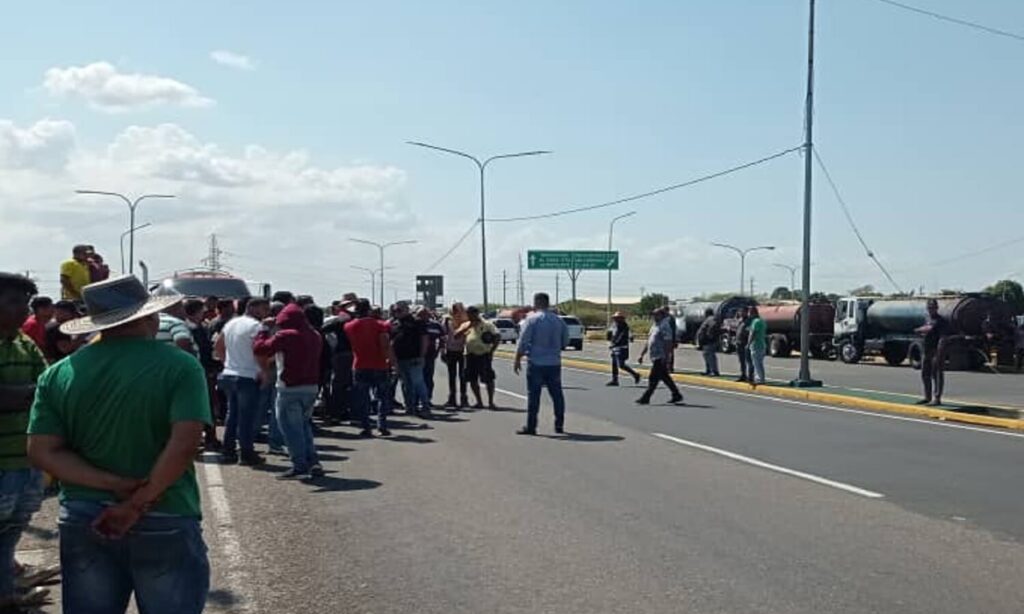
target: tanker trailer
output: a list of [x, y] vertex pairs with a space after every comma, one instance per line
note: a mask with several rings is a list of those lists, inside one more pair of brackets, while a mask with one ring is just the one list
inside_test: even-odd
[[[789, 357], [792, 351], [799, 351], [801, 332], [801, 304], [797, 302], [759, 306], [760, 317], [766, 322], [768, 339], [768, 351], [770, 356], [780, 358]], [[810, 314], [810, 352], [816, 358], [834, 358], [835, 354], [832, 341], [835, 306], [828, 302], [811, 302], [809, 306]]]
[[677, 334], [679, 342], [695, 342], [695, 334], [704, 320], [706, 311], [710, 308], [721, 326], [721, 335], [719, 341], [720, 351], [728, 353], [733, 352], [735, 348], [734, 336], [738, 323], [738, 314], [743, 307], [756, 306], [757, 302], [752, 298], [744, 296], [733, 296], [720, 301], [702, 301], [677, 304], [674, 315], [677, 323]]

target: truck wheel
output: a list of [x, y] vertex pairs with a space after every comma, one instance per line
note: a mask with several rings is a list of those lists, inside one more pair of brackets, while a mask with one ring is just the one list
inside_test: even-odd
[[854, 364], [860, 361], [861, 357], [861, 351], [852, 341], [844, 341], [840, 347], [839, 352], [840, 359], [845, 363], [850, 364]]
[[923, 348], [921, 344], [916, 341], [909, 346], [908, 355], [911, 367], [916, 370], [920, 370], [923, 360]]
[[787, 338], [776, 335], [771, 338], [769, 350], [772, 357], [779, 358], [786, 358], [790, 356], [791, 350]]
[[882, 354], [887, 363], [892, 366], [897, 366], [903, 363], [906, 358], [908, 353], [906, 347], [900, 344], [888, 344], [883, 347]]

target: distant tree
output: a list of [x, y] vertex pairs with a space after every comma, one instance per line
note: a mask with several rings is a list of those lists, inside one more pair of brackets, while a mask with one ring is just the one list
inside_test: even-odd
[[1019, 315], [1024, 314], [1024, 288], [1019, 282], [1012, 280], [1001, 280], [983, 290], [994, 296], [1001, 298], [1009, 304], [1013, 310], [1015, 315]]
[[652, 293], [643, 296], [640, 301], [639, 306], [639, 310], [640, 314], [647, 314], [659, 307], [668, 305], [669, 299], [666, 295], [659, 293]]
[[793, 300], [795, 294], [789, 288], [782, 286], [775, 288], [772, 292], [770, 296], [771, 300]]
[[849, 290], [849, 294], [853, 296], [878, 297], [884, 296], [879, 292], [878, 292], [872, 284], [868, 284], [863, 286]]
[[725, 300], [734, 296], [736, 294], [725, 292], [723, 293], [713, 293], [696, 296], [691, 299], [696, 302], [715, 302]]
[[951, 295], [958, 295], [963, 294], [963, 289], [940, 289], [939, 294], [944, 296]]

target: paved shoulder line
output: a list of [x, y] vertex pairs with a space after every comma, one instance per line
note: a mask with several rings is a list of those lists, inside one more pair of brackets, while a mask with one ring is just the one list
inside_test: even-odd
[[[881, 412], [897, 413], [938, 420], [1024, 431], [1024, 420], [977, 415], [914, 405], [870, 399], [814, 390], [767, 385], [755, 388], [745, 383], [687, 374], [672, 374], [673, 379], [680, 383], [714, 389], [844, 407]], [[610, 366], [602, 362], [562, 357], [562, 365], [597, 372], [610, 373]], [[512, 357], [507, 353], [498, 352], [501, 357]]]
[[205, 455], [203, 465], [207, 497], [213, 516], [213, 522], [226, 564], [223, 566], [226, 583], [232, 592], [240, 597], [239, 603], [233, 603], [231, 611], [257, 612], [251, 591], [252, 583], [238, 536], [234, 528], [229, 504], [224, 486], [221, 469], [217, 463], [217, 455]]
[[655, 437], [681, 445], [708, 452], [757, 467], [805, 480], [861, 496], [874, 499], [883, 498], [883, 494], [868, 490], [859, 487], [811, 474], [787, 468], [733, 452], [661, 433], [651, 433]]

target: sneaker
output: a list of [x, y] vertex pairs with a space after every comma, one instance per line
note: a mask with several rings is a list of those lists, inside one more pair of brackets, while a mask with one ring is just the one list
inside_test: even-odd
[[474, 410], [475, 409], [480, 410], [484, 409], [484, 404], [480, 401], [477, 402], [477, 403], [473, 405]]
[[450, 397], [444, 405], [445, 408], [455, 409], [457, 406], [454, 397]]
[[262, 456], [254, 452], [250, 453], [243, 453], [240, 457], [239, 464], [243, 466], [258, 466], [263, 464], [267, 461]]
[[371, 429], [367, 428], [361, 431], [359, 435], [362, 438], [373, 438], [373, 433]]
[[614, 380], [607, 382], [605, 385], [609, 387], [615, 387], [619, 386], [619, 382]]
[[938, 406], [942, 405], [942, 403], [941, 399], [937, 398], [936, 398], [929, 404], [932, 406]]
[[323, 477], [325, 474], [324, 468], [318, 463], [313, 465], [310, 469], [309, 473], [311, 477]]
[[268, 449], [267, 455], [275, 456], [288, 456], [286, 449], [281, 447], [272, 447]]
[[468, 397], [463, 397], [461, 398], [460, 407], [463, 408], [467, 408], [470, 406], [469, 402]]
[[390, 437], [392, 434], [390, 430], [386, 428], [384, 428], [379, 430], [379, 432], [380, 436], [385, 437]]
[[225, 465], [237, 464], [239, 461], [239, 456], [234, 452], [223, 452], [219, 460], [220, 464], [227, 464]]
[[919, 405], [928, 405], [932, 403], [931, 399], [930, 399], [924, 398], [926, 399], [920, 399], [914, 404]]
[[639, 373], [635, 373], [637, 374], [634, 374], [634, 381], [635, 385], [639, 385], [641, 381], [641, 377]]
[[678, 396], [674, 396], [669, 400], [670, 404], [682, 404], [684, 401], [684, 397], [681, 395], [676, 395]]
[[532, 430], [525, 427], [522, 428], [516, 431], [516, 434], [523, 435], [535, 436], [537, 434], [536, 430]]
[[488, 405], [488, 409], [492, 410], [497, 411], [500, 409], [498, 405], [491, 401]]
[[650, 401], [649, 400], [642, 397], [638, 399], [634, 402], [638, 405], [649, 405]]
[[564, 434], [564, 428], [565, 427], [556, 425], [554, 428], [555, 433], [558, 434]]
[[306, 472], [301, 472], [294, 469], [290, 469], [276, 476], [276, 480], [290, 480], [301, 479], [310, 475]]

